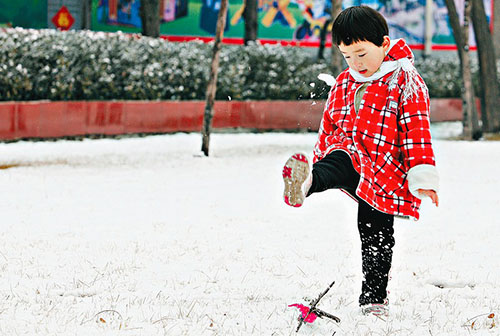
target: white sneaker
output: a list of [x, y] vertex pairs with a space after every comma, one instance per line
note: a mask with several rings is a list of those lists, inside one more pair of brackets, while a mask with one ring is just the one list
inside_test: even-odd
[[299, 207], [304, 203], [305, 197], [312, 183], [312, 177], [310, 174], [310, 169], [308, 159], [304, 154], [296, 153], [290, 157], [284, 165], [282, 174], [285, 186], [284, 191], [284, 202], [290, 206]]
[[375, 316], [379, 318], [384, 318], [388, 317], [389, 313], [389, 309], [387, 300], [385, 302], [381, 304], [375, 303], [368, 304], [360, 306], [361, 310], [362, 315], [371, 315]]

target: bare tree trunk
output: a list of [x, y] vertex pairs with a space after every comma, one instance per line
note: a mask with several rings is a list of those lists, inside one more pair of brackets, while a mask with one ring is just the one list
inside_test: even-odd
[[482, 134], [480, 127], [479, 127], [477, 111], [475, 101], [475, 96], [470, 65], [469, 44], [469, 25], [471, 14], [472, 5], [471, 0], [464, 0], [464, 25], [462, 30], [464, 39], [464, 52], [462, 56], [463, 60], [462, 65], [462, 70], [464, 82], [464, 86], [466, 99], [464, 100], [466, 107], [464, 110], [464, 120], [466, 124], [464, 128], [464, 134], [467, 138], [476, 140], [480, 138]]
[[140, 15], [142, 23], [142, 34], [145, 36], [155, 37], [159, 37], [160, 33], [160, 15], [159, 11], [160, 9], [160, 5], [159, 0], [141, 0], [140, 11]]
[[432, 48], [433, 26], [433, 0], [426, 0], [425, 3], [425, 31], [424, 56], [425, 58], [431, 56], [432, 52]]
[[81, 29], [85, 29], [90, 30], [91, 28], [91, 16], [92, 4], [92, 0], [82, 0], [82, 20]]
[[320, 42], [318, 52], [318, 56], [316, 57], [320, 60], [323, 60], [324, 58], [324, 52], [326, 41], [328, 28], [332, 21], [331, 19], [328, 19], [325, 23], [321, 30], [320, 37]]
[[[331, 52], [331, 59], [333, 70], [335, 77], [343, 70], [343, 57], [338, 47], [334, 41], [332, 41]], [[342, 9], [342, 0], [332, 0], [332, 8], [331, 12], [332, 22], [334, 22], [337, 17], [340, 13]]]
[[449, 20], [452, 27], [453, 33], [456, 43], [461, 66], [461, 73], [464, 85], [462, 89], [463, 113], [464, 137], [468, 139], [478, 139], [481, 135], [481, 131], [479, 127], [473, 86], [472, 81], [472, 76], [470, 67], [469, 44], [469, 21], [471, 8], [470, 4], [470, 0], [465, 0], [464, 7], [464, 27], [460, 26], [459, 20], [455, 5], [454, 0], [445, 0], [448, 11]]
[[495, 53], [497, 61], [500, 61], [500, 5], [497, 1], [497, 3], [494, 3], [493, 22], [493, 34], [495, 50]]
[[245, 26], [244, 44], [247, 45], [249, 41], [257, 41], [258, 23], [258, 0], [245, 0], [245, 8], [243, 12], [243, 15]]
[[[456, 8], [454, 0], [444, 0], [447, 7], [449, 21], [452, 28], [452, 32], [454, 37], [457, 48], [458, 55], [461, 63], [462, 63], [462, 55], [465, 50], [465, 44], [464, 46], [465, 40], [462, 34], [462, 28], [459, 21], [459, 17]], [[468, 53], [468, 48], [467, 51]]]
[[478, 53], [480, 72], [481, 96], [481, 111], [482, 127], [485, 132], [496, 132], [500, 131], [500, 109], [498, 105], [499, 91], [497, 79], [496, 60], [492, 38], [486, 17], [483, 0], [472, 0], [472, 18]]
[[216, 28], [216, 32], [214, 44], [210, 75], [206, 93], [206, 105], [204, 113], [204, 119], [202, 131], [202, 150], [205, 156], [209, 156], [210, 135], [212, 126], [213, 112], [213, 107], [215, 98], [217, 78], [219, 65], [219, 57], [224, 30], [226, 22], [228, 0], [221, 0], [221, 1]]

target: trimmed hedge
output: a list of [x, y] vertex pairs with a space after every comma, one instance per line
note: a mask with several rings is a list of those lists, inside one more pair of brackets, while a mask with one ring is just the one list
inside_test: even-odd
[[[79, 31], [60, 32], [55, 30], [4, 29], [0, 31], [0, 100], [109, 100], [113, 99], [128, 100], [204, 100], [213, 45], [200, 42], [178, 43], [126, 34]], [[309, 49], [254, 44], [249, 47], [224, 45], [221, 52], [216, 99], [253, 100], [273, 99], [289, 100], [317, 98], [324, 99], [328, 93], [328, 87], [316, 77], [321, 73], [332, 73], [327, 63], [317, 61]], [[461, 84], [458, 61], [431, 59], [417, 61], [417, 67], [426, 81], [432, 97], [460, 97]]]

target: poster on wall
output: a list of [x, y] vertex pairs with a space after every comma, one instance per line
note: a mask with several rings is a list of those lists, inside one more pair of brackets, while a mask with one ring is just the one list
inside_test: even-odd
[[[331, 0], [259, 0], [258, 5], [259, 38], [264, 39], [314, 41], [318, 41], [322, 29], [326, 29], [326, 25], [330, 19]], [[220, 5], [220, 0], [160, 0], [161, 33], [176, 36], [193, 36], [208, 37], [214, 35], [218, 13]], [[96, 5], [96, 17], [92, 25], [99, 30], [113, 31], [118, 30], [132, 31], [124, 28], [141, 28], [139, 12], [140, 0], [93, 0], [98, 1]], [[230, 1], [225, 31], [225, 37], [242, 38], [244, 29], [244, 24], [242, 16], [244, 8], [244, 0]]]
[[[361, 0], [344, 0], [343, 6], [348, 7], [358, 5], [367, 5], [379, 11], [387, 20], [391, 38], [404, 38], [410, 45], [421, 45], [424, 43], [425, 25], [425, 10], [426, 0]], [[433, 44], [449, 45], [454, 44], [453, 33], [448, 21], [448, 12], [444, 0], [434, 0], [432, 12], [433, 14]], [[456, 7], [461, 21], [463, 24], [463, 16], [464, 0], [455, 0]], [[492, 0], [483, 0], [488, 21], [490, 21], [492, 10]], [[470, 45], [475, 45], [474, 35], [471, 29], [470, 37], [471, 35]]]
[[7, 27], [19, 27], [40, 29], [43, 28], [47, 28], [47, 0], [25, 0], [21, 1], [5, 0], [0, 0], [0, 25]]
[[[98, 22], [112, 25], [136, 27], [140, 28], [142, 25], [140, 17], [140, 0], [99, 0], [97, 8], [97, 18]], [[160, 0], [160, 10], [159, 14], [161, 22], [169, 22], [187, 16], [188, 12], [188, 0]]]
[[[221, 0], [202, 0], [202, 4], [200, 12], [200, 16], [199, 27], [204, 31], [212, 35], [215, 35], [216, 31], [217, 22], [219, 11], [221, 4]], [[230, 26], [226, 24], [224, 31], [226, 32], [229, 30]]]
[[[258, 35], [260, 40], [306, 42], [302, 45], [318, 45], [322, 30], [326, 30], [327, 43], [330, 39], [331, 19], [331, 0], [258, 0]], [[160, 0], [161, 34], [177, 37], [209, 37], [214, 36], [220, 0]], [[413, 47], [423, 47], [425, 31], [425, 0], [343, 0], [343, 8], [358, 5], [367, 5], [377, 10], [387, 19], [391, 38], [403, 38]], [[115, 31], [119, 30], [139, 32], [141, 24], [139, 14], [140, 0], [93, 0], [97, 2], [96, 21], [92, 24], [95, 30]], [[444, 0], [433, 0], [433, 45], [453, 47], [454, 43], [452, 31], [448, 21], [447, 10]], [[244, 24], [242, 16], [244, 9], [244, 0], [232, 0], [229, 5], [226, 27], [224, 37], [242, 39], [244, 32]], [[492, 0], [484, 0], [486, 12], [489, 21], [492, 11]], [[463, 8], [463, 0], [455, 0], [458, 9]], [[472, 33], [471, 46], [476, 45]]]

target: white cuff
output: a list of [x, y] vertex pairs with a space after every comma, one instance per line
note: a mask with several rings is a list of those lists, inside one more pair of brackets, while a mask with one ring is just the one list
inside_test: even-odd
[[408, 185], [410, 192], [416, 197], [421, 199], [424, 196], [419, 194], [418, 189], [422, 189], [433, 190], [438, 193], [439, 189], [439, 175], [435, 166], [427, 164], [422, 164], [413, 167], [409, 170], [407, 175]]

